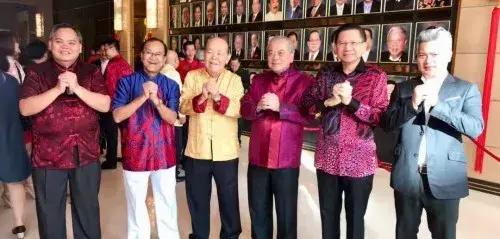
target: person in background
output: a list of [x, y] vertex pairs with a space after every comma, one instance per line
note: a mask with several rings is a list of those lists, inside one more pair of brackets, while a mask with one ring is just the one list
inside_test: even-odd
[[124, 152], [123, 167], [123, 174], [127, 204], [127, 239], [145, 239], [151, 237], [150, 223], [146, 201], [149, 179], [151, 179], [152, 188], [156, 213], [156, 222], [159, 238], [169, 238], [176, 239], [180, 238], [177, 223], [177, 209], [175, 187], [176, 183], [175, 176], [175, 138], [173, 125], [177, 117], [180, 91], [177, 82], [160, 73], [166, 62], [167, 47], [162, 41], [156, 38], [152, 38], [145, 41], [141, 49], [141, 56], [144, 66], [144, 70], [122, 78], [118, 83], [112, 105], [114, 122], [121, 123], [126, 132], [123, 136], [122, 147]]
[[195, 56], [196, 52], [194, 43], [192, 41], [188, 41], [183, 44], [183, 49], [186, 55], [185, 59], [180, 61], [179, 63], [179, 67], [177, 69], [181, 77], [181, 80], [183, 83], [186, 76], [189, 71], [201, 68], [205, 65], [195, 58]]
[[[250, 87], [250, 78], [248, 70], [245, 69], [241, 67], [241, 63], [238, 57], [234, 56], [232, 56], [230, 62], [230, 70], [241, 78], [245, 94], [247, 92]], [[238, 137], [240, 145], [241, 145], [241, 138], [243, 125], [245, 124], [245, 120], [243, 118], [239, 118], [238, 121]]]
[[64, 23], [54, 25], [50, 33], [48, 45], [52, 55], [51, 59], [44, 63], [35, 65], [28, 70], [26, 79], [22, 86], [19, 106], [22, 116], [32, 116], [33, 147], [32, 160], [33, 169], [32, 174], [35, 187], [37, 217], [38, 221], [39, 235], [41, 239], [66, 239], [66, 200], [68, 183], [71, 193], [71, 202], [73, 233], [74, 238], [84, 238], [101, 239], [101, 234], [99, 204], [98, 197], [100, 182], [99, 146], [98, 141], [99, 132], [98, 113], [109, 112], [110, 101], [104, 79], [98, 68], [94, 65], [85, 63], [79, 59], [82, 49], [82, 36], [74, 26]]
[[[4, 183], [5, 189], [2, 198], [13, 209], [12, 233], [19, 238], [23, 238], [26, 231], [23, 217], [24, 215], [25, 197], [26, 193], [24, 185], [31, 173], [31, 169], [29, 160], [23, 140], [23, 128], [19, 111], [19, 93], [20, 83], [17, 78], [7, 73], [12, 66], [11, 62], [9, 58], [16, 54], [17, 41], [11, 32], [0, 32], [0, 94], [2, 98], [0, 102], [0, 132], [2, 132], [2, 137], [0, 137], [0, 180]], [[8, 197], [5, 190], [8, 190]]]
[[314, 112], [321, 112], [321, 126], [317, 136], [317, 140], [315, 156], [315, 164], [317, 175], [323, 238], [340, 238], [340, 217], [342, 206], [345, 202], [347, 229], [346, 234], [348, 239], [363, 239], [365, 230], [364, 223], [364, 217], [372, 188], [374, 173], [378, 166], [375, 145], [373, 138], [373, 127], [379, 123], [381, 115], [385, 110], [388, 104], [386, 83], [388, 78], [383, 70], [377, 66], [366, 65], [362, 59], [362, 54], [366, 49], [366, 36], [364, 31], [359, 25], [351, 24], [346, 24], [340, 26], [334, 33], [335, 53], [340, 58], [340, 62], [328, 65], [318, 73], [316, 81], [306, 94], [304, 98], [305, 107]]
[[39, 64], [44, 62], [48, 60], [49, 55], [47, 46], [44, 42], [39, 40], [35, 40], [35, 41], [29, 43], [24, 49], [23, 55], [25, 68], [31, 65], [32, 64]]
[[[109, 59], [104, 73], [104, 77], [109, 95], [114, 97], [119, 80], [128, 75], [133, 73], [131, 66], [128, 63], [120, 54], [120, 42], [115, 39], [109, 39], [104, 42], [104, 52], [106, 59]], [[105, 170], [110, 169], [116, 169], [117, 165], [118, 128], [118, 125], [114, 122], [112, 112], [112, 111], [100, 114], [100, 124], [106, 140], [106, 161], [102, 163], [101, 168]]]
[[270, 70], [256, 76], [250, 89], [241, 100], [241, 114], [244, 119], [251, 121], [251, 131], [249, 151], [248, 180], [248, 195], [251, 223], [252, 238], [273, 238], [273, 197], [276, 208], [277, 222], [277, 239], [292, 239], [297, 238], [297, 212], [298, 182], [304, 123], [308, 121], [308, 111], [302, 107], [302, 98], [303, 94], [313, 81], [313, 77], [296, 69], [293, 64], [294, 49], [290, 40], [282, 35], [271, 38], [267, 48], [267, 62]]

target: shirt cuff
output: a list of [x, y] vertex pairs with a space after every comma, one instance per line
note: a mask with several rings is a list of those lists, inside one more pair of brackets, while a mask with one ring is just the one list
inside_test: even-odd
[[358, 110], [360, 106], [360, 102], [353, 98], [352, 98], [349, 104], [345, 106], [347, 107], [347, 109], [353, 113], [354, 113]]
[[202, 104], [198, 104], [198, 103], [202, 96], [202, 94], [200, 94], [196, 96], [192, 99], [192, 104], [194, 112], [199, 113], [203, 113], [205, 111], [207, 104], [207, 100], [205, 99]]
[[217, 102], [214, 101], [214, 105], [213, 106], [215, 111], [216, 111], [222, 114], [225, 114], [229, 106], [230, 99], [225, 96], [221, 94], [220, 95], [220, 100]]

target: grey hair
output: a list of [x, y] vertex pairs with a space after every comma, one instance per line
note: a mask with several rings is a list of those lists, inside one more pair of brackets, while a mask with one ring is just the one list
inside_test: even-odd
[[287, 46], [287, 48], [290, 53], [294, 53], [295, 50], [290, 39], [288, 37], [282, 36], [275, 36], [271, 38], [268, 43], [266, 51], [267, 50], [269, 50], [270, 45], [275, 42], [278, 41], [285, 41]]
[[401, 26], [392, 26], [389, 30], [387, 34], [387, 39], [391, 34], [392, 33], [399, 31], [404, 35], [406, 40], [408, 40], [408, 37], [407, 32], [405, 28]]
[[227, 43], [226, 39], [219, 37], [212, 37], [208, 39], [206, 43], [206, 46], [208, 46], [210, 42], [216, 39], [220, 39], [224, 41], [226, 44], [228, 51], [227, 49], [227, 54], [231, 55], [229, 54], [231, 54], [231, 50], [230, 50], [228, 42]]
[[452, 48], [452, 38], [451, 33], [442, 27], [438, 27], [434, 28], [429, 28], [419, 33], [418, 37], [417, 38], [417, 46], [420, 46], [421, 43], [424, 43], [432, 41], [442, 41], [443, 45], [447, 49], [451, 50]]
[[83, 38], [81, 33], [74, 25], [67, 23], [59, 23], [61, 24], [57, 24], [52, 27], [49, 37], [50, 40], [52, 40], [58, 30], [66, 28], [71, 29], [75, 32], [77, 36], [80, 43], [84, 42], [83, 41]]

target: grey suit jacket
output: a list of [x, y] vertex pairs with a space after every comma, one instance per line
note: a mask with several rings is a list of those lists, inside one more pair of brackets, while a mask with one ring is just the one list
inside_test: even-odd
[[481, 105], [481, 96], [477, 85], [468, 82], [448, 75], [439, 92], [439, 100], [436, 106], [430, 109], [430, 118], [426, 127], [422, 104], [417, 111], [413, 109], [411, 101], [413, 90], [416, 86], [423, 83], [421, 79], [417, 78], [398, 84], [392, 96], [390, 105], [387, 111], [383, 116], [381, 124], [387, 130], [400, 129], [400, 136], [395, 151], [395, 161], [391, 175], [391, 187], [400, 192], [407, 195], [419, 195], [421, 176], [418, 171], [418, 154], [422, 137], [426, 136], [427, 156], [426, 154], [427, 173], [431, 194], [438, 199], [454, 199], [468, 196], [467, 162], [463, 146], [462, 135], [475, 138], [480, 135], [484, 127]]

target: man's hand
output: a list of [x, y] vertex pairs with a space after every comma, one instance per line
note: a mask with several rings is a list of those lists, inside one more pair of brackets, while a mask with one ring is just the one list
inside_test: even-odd
[[341, 99], [340, 96], [336, 95], [333, 95], [333, 96], [324, 101], [324, 105], [327, 107], [333, 107], [341, 103]]
[[57, 85], [54, 87], [57, 91], [59, 94], [59, 95], [64, 93], [66, 89], [66, 87], [70, 87], [69, 86], [67, 82], [63, 77], [62, 79], [59, 75]]
[[69, 71], [65, 71], [67, 72], [61, 73], [58, 77], [59, 81], [61, 81], [65, 82], [66, 87], [68, 87], [70, 91], [71, 92], [75, 92], [79, 86], [77, 78], [77, 75], [74, 73]]
[[415, 110], [418, 110], [418, 107], [426, 97], [427, 91], [424, 85], [418, 85], [414, 88], [412, 98], [412, 105]]
[[351, 82], [346, 81], [345, 82], [334, 85], [333, 90], [333, 95], [337, 95], [340, 97], [341, 101], [342, 104], [347, 105], [351, 102], [352, 98], [352, 92], [353, 88], [350, 83]]
[[262, 102], [262, 109], [267, 110], [271, 110], [277, 112], [279, 112], [280, 106], [279, 98], [276, 94], [272, 93], [267, 93], [263, 95], [260, 102], [258, 103]]
[[210, 96], [211, 96], [214, 101], [219, 101], [220, 99], [220, 95], [217, 83], [214, 79], [210, 79], [207, 83], [206, 81], [206, 87]]

